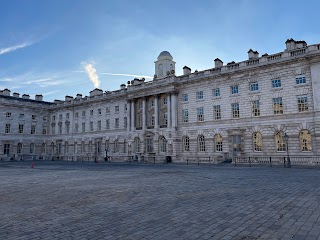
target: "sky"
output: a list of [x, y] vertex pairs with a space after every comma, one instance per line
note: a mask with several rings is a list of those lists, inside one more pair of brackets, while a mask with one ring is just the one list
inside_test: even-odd
[[176, 75], [182, 75], [182, 69], [185, 65], [197, 71], [213, 68], [215, 58], [220, 58], [225, 64], [232, 61], [239, 62], [247, 59], [247, 51], [251, 48], [258, 51], [261, 55], [265, 53], [271, 54], [284, 51], [286, 39], [305, 40], [309, 45], [320, 43], [319, 13], [320, 1], [316, 0], [296, 1], [252, 0], [137, 0], [32, 0], [2, 0], [0, 10], [0, 90], [7, 88], [13, 93], [28, 94], [33, 98], [35, 94], [42, 94], [45, 101], [63, 100], [66, 95], [75, 96], [79, 93], [86, 97], [96, 87], [106, 91], [118, 90], [122, 84], [137, 77], [145, 77], [148, 82], [154, 74], [154, 62], [161, 51], [169, 51], [176, 62]]

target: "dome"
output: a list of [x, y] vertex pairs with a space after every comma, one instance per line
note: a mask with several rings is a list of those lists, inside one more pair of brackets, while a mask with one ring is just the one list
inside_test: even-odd
[[160, 57], [162, 59], [166, 58], [170, 58], [172, 61], [173, 58], [171, 54], [167, 51], [163, 51], [159, 54], [158, 59], [159, 61]]

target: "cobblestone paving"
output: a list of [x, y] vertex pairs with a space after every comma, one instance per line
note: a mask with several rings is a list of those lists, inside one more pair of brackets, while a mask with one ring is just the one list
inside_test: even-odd
[[0, 163], [0, 239], [111, 239], [168, 239], [172, 240], [199, 239], [234, 239], [238, 240], [273, 239], [320, 239], [320, 169], [297, 169], [246, 167], [192, 166], [170, 164], [166, 165], [159, 165], [72, 163], [37, 163], [31, 169], [31, 163]]

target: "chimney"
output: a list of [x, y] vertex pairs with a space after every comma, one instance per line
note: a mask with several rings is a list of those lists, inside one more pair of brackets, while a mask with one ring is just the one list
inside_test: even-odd
[[20, 94], [15, 92], [14, 94], [13, 92], [13, 97], [19, 98]]
[[290, 38], [292, 39], [287, 39], [285, 43], [286, 45], [286, 50], [291, 50], [295, 49], [295, 43], [294, 39]]
[[259, 58], [259, 53], [256, 51], [251, 50], [253, 49], [249, 49], [248, 54], [248, 58], [249, 60], [254, 59], [255, 59]]
[[6, 89], [3, 90], [3, 95], [8, 96], [10, 96], [10, 92], [12, 92], [10, 90], [6, 88]]
[[73, 97], [71, 96], [65, 96], [65, 101], [72, 101], [73, 99]]
[[184, 75], [191, 74], [191, 68], [190, 68], [186, 66], [184, 66], [183, 69], [183, 73]]
[[77, 100], [82, 98], [82, 94], [77, 94], [76, 97]]
[[43, 95], [39, 94], [38, 94], [36, 95], [35, 96], [35, 100], [38, 101], [43, 101]]
[[90, 92], [90, 97], [96, 96], [99, 95], [103, 95], [103, 91], [100, 89], [97, 88], [91, 91]]
[[121, 90], [122, 90], [126, 89], [126, 85], [125, 84], [121, 84], [120, 86]]
[[218, 68], [223, 66], [223, 62], [218, 58], [217, 57], [214, 61], [215, 64], [215, 68]]
[[30, 99], [30, 96], [27, 94], [23, 94], [22, 97], [24, 99]]

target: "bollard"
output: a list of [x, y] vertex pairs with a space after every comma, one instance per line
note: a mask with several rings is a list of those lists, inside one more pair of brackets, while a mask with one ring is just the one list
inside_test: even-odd
[[234, 158], [234, 161], [236, 167], [236, 158]]
[[154, 158], [154, 165], [155, 163], [155, 156]]
[[188, 158], [187, 160], [187, 166], [188, 164]]
[[249, 156], [249, 167], [251, 167], [251, 160]]
[[285, 156], [283, 162], [284, 160], [284, 169], [285, 167]]
[[272, 158], [270, 156], [270, 167], [272, 167]]

